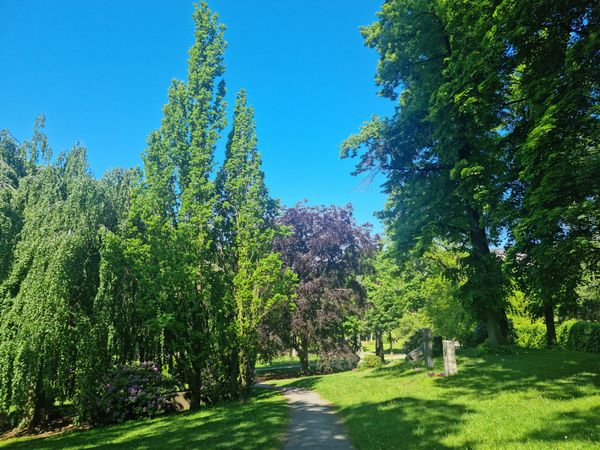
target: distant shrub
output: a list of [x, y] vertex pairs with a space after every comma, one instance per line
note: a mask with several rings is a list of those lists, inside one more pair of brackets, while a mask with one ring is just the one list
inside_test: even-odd
[[540, 322], [528, 323], [518, 322], [514, 324], [515, 340], [515, 344], [520, 347], [538, 349], [544, 348], [547, 344], [546, 333], [546, 327], [544, 323]]
[[407, 353], [418, 348], [423, 348], [423, 333], [421, 329], [414, 331], [405, 342], [403, 348], [403, 353]]
[[559, 344], [568, 349], [573, 350], [600, 353], [600, 323], [577, 321], [567, 321], [562, 324], [557, 331], [557, 339]]
[[103, 391], [97, 404], [95, 416], [97, 421], [103, 423], [113, 423], [133, 419], [154, 417], [174, 410], [175, 406], [171, 401], [175, 394], [176, 387], [174, 383], [163, 375], [157, 365], [151, 362], [144, 362], [136, 365], [123, 365], [115, 367], [110, 378], [110, 382], [103, 386]]
[[370, 369], [380, 367], [384, 364], [383, 363], [380, 357], [376, 355], [372, 354], [367, 354], [361, 362], [359, 363], [358, 368], [361, 370]]
[[557, 342], [561, 347], [567, 348], [567, 344], [568, 336], [573, 325], [579, 321], [575, 320], [568, 320], [556, 327]]
[[474, 348], [482, 344], [486, 341], [487, 337], [487, 332], [485, 326], [481, 324], [477, 324], [472, 331], [461, 336], [459, 336], [459, 340], [464, 347], [469, 348]]
[[324, 352], [320, 352], [316, 368], [318, 372], [325, 373], [331, 373], [350, 370], [356, 368], [360, 359], [355, 353], [350, 350], [345, 348], [332, 351]]

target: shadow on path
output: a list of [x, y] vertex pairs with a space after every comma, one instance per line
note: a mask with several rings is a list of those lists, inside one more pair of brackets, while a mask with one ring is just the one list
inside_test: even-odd
[[300, 387], [290, 388], [281, 388], [266, 384], [257, 384], [256, 387], [280, 390], [286, 398], [291, 409], [289, 430], [284, 443], [283, 450], [315, 449], [348, 450], [353, 448], [340, 420], [336, 415], [328, 402], [315, 392]]

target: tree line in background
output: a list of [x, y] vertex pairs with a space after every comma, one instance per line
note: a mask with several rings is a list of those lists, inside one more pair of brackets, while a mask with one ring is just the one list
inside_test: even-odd
[[[381, 54], [376, 77], [384, 95], [399, 102], [390, 118], [375, 118], [342, 145], [343, 157], [360, 157], [356, 173], [384, 173], [388, 200], [381, 215], [387, 233], [381, 238], [372, 236], [368, 225], [356, 226], [351, 207], [296, 206], [284, 209], [267, 193], [258, 150], [253, 112], [243, 91], [238, 92], [222, 165], [215, 167], [215, 146], [227, 127], [223, 57], [224, 29], [204, 2], [194, 8], [195, 43], [190, 50], [187, 79], [171, 83], [160, 128], [149, 135], [141, 169], [114, 169], [97, 180], [91, 175], [82, 146], [53, 158], [39, 118], [31, 140], [20, 144], [6, 131], [0, 135], [0, 412], [22, 426], [36, 426], [56, 402], [73, 401], [79, 421], [99, 420], [114, 397], [109, 376], [120, 368], [140, 379], [146, 370], [159, 370], [190, 392], [192, 406], [247, 395], [258, 359], [268, 360], [295, 349], [303, 372], [310, 372], [309, 355], [318, 354], [318, 370], [329, 371], [357, 364], [362, 337], [374, 333], [377, 354], [383, 357], [385, 340], [406, 339], [422, 326], [432, 327], [436, 333], [474, 345], [487, 338], [492, 346], [514, 339], [514, 327], [544, 318], [550, 345], [556, 342], [555, 319], [600, 320], [600, 241], [598, 200], [600, 192], [599, 114], [600, 46], [597, 5], [592, 2], [391, 0], [384, 3], [377, 22], [361, 29], [367, 44]], [[115, 380], [125, 386], [130, 380], [122, 372]]]
[[[388, 237], [388, 252], [393, 263], [380, 261], [380, 278], [371, 283], [375, 308], [369, 318], [383, 331], [398, 311], [427, 311], [428, 318], [444, 331], [444, 320], [436, 319], [453, 298], [455, 306], [447, 311], [457, 323], [452, 335], [469, 329], [472, 324], [482, 324], [492, 345], [510, 340], [509, 316], [520, 310], [521, 317], [544, 318], [549, 345], [556, 343], [555, 318], [596, 318], [589, 308], [597, 304], [600, 267], [600, 129], [599, 124], [600, 64], [599, 3], [591, 1], [495, 0], [452, 2], [433, 0], [389, 0], [384, 3], [377, 22], [361, 29], [367, 46], [377, 49], [380, 56], [376, 78], [383, 96], [398, 102], [394, 115], [386, 118], [375, 117], [342, 144], [343, 157], [359, 157], [355, 173], [384, 173], [388, 200], [382, 215]], [[404, 291], [402, 308], [389, 299]], [[493, 246], [503, 247], [501, 252], [492, 251]]]

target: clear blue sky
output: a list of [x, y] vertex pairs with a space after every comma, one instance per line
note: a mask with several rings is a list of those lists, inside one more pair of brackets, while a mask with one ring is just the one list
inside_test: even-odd
[[[30, 136], [35, 116], [42, 112], [46, 115], [48, 136], [55, 153], [80, 141], [86, 145], [92, 170], [98, 177], [108, 168], [141, 165], [140, 156], [150, 131], [158, 127], [170, 79], [185, 77], [188, 50], [193, 40], [192, 1], [105, 0], [92, 2], [84, 1], [0, 0], [0, 128], [8, 128], [20, 141]], [[384, 196], [380, 193], [379, 180], [369, 186], [350, 175], [354, 162], [338, 158], [339, 143], [373, 114], [388, 115], [394, 106], [389, 101], [378, 97], [374, 79], [377, 56], [375, 51], [364, 47], [357, 27], [373, 22], [382, 0], [210, 0], [209, 5], [227, 27], [226, 78], [228, 85], [228, 103], [232, 104], [237, 90], [244, 87], [256, 111], [258, 138], [268, 185], [273, 196], [288, 206], [306, 198], [312, 204], [354, 204], [358, 222], [370, 222], [381, 230], [372, 213], [383, 208]]]

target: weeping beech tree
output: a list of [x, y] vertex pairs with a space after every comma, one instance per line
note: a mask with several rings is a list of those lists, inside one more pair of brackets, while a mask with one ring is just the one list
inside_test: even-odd
[[98, 285], [98, 271], [100, 245], [99, 230], [110, 216], [109, 207], [103, 187], [89, 173], [84, 148], [76, 146], [69, 152], [60, 154], [54, 164], [34, 167], [31, 163], [28, 176], [20, 178], [15, 200], [23, 223], [14, 251], [10, 272], [0, 288], [0, 410], [9, 411], [13, 407], [23, 426], [33, 426], [38, 424], [47, 409], [57, 400], [73, 399], [81, 365], [94, 350], [85, 346], [94, 299]]

